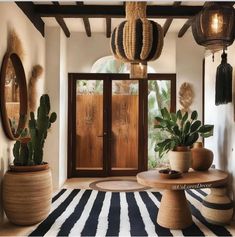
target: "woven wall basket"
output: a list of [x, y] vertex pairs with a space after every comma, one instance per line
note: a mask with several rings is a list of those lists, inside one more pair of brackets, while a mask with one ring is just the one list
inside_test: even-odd
[[146, 2], [126, 2], [126, 16], [127, 20], [123, 22], [118, 26], [114, 30], [112, 34], [111, 41], [111, 49], [113, 54], [116, 58], [125, 62], [135, 63], [136, 62], [145, 62], [155, 60], [160, 56], [163, 46], [163, 31], [161, 27], [157, 22], [151, 21], [146, 18]]

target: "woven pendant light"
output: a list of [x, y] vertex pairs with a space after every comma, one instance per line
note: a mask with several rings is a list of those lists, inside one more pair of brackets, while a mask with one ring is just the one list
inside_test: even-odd
[[196, 15], [192, 25], [192, 32], [195, 40], [198, 44], [203, 46], [213, 52], [223, 49], [232, 44], [234, 40], [235, 26], [235, 14], [233, 6], [230, 4], [215, 2], [209, 3], [204, 6], [201, 12]]
[[151, 21], [146, 18], [146, 2], [126, 2], [126, 20], [114, 29], [111, 39], [111, 50], [116, 59], [120, 60], [124, 62], [131, 62], [131, 69], [130, 78], [147, 78], [147, 62], [149, 61], [156, 60], [160, 56], [163, 46], [163, 31], [161, 27], [157, 22]]
[[223, 54], [221, 56], [222, 59], [221, 64], [217, 67], [216, 78], [216, 84], [215, 103], [216, 105], [225, 104], [232, 102], [232, 75], [233, 69], [231, 65], [227, 63], [227, 55], [224, 51]]

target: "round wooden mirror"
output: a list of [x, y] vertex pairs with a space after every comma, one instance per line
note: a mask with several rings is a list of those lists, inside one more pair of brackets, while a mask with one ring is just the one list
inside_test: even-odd
[[24, 129], [27, 118], [27, 90], [26, 79], [24, 69], [21, 61], [18, 55], [14, 53], [9, 53], [9, 52], [5, 54], [3, 59], [1, 71], [0, 89], [1, 91], [1, 111], [3, 127], [7, 137], [10, 139], [15, 140], [18, 138], [22, 130]]

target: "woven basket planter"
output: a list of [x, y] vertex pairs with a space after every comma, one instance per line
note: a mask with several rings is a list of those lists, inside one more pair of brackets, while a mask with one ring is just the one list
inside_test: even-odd
[[45, 167], [39, 167], [42, 169], [38, 171], [18, 172], [20, 171], [9, 171], [4, 175], [3, 184], [3, 205], [6, 215], [11, 222], [18, 225], [32, 225], [38, 223], [47, 217], [50, 211], [51, 206], [52, 190], [52, 180], [51, 171], [46, 164]]

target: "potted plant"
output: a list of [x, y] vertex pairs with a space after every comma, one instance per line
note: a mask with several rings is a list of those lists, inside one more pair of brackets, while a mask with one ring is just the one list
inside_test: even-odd
[[198, 115], [197, 111], [193, 111], [189, 117], [188, 112], [183, 113], [179, 110], [175, 113], [169, 113], [167, 109], [163, 108], [161, 111], [161, 117], [156, 117], [157, 124], [154, 127], [167, 132], [168, 136], [166, 139], [156, 144], [155, 151], [158, 152], [160, 157], [167, 153], [169, 158], [171, 169], [176, 170], [183, 172], [187, 172], [190, 167], [191, 161], [191, 154], [190, 147], [198, 140], [199, 136], [206, 138], [213, 135], [213, 125], [202, 125], [201, 121], [197, 119]]
[[46, 218], [50, 210], [52, 193], [52, 180], [51, 171], [47, 163], [43, 161], [43, 149], [45, 140], [47, 136], [47, 131], [56, 120], [57, 116], [55, 112], [50, 114], [50, 102], [48, 94], [43, 94], [40, 99], [40, 105], [37, 111], [37, 120], [33, 112], [30, 113], [30, 118], [28, 124], [28, 129], [26, 129], [22, 132], [20, 138], [15, 143], [13, 148], [14, 162], [4, 176], [3, 181], [3, 206], [8, 219], [12, 222], [19, 225], [32, 225], [41, 221]]

